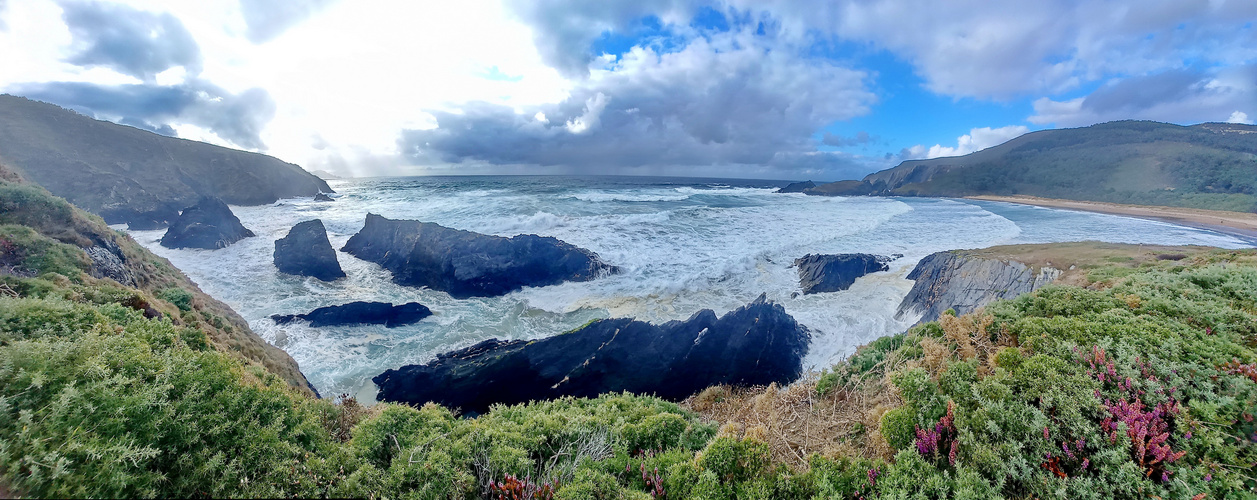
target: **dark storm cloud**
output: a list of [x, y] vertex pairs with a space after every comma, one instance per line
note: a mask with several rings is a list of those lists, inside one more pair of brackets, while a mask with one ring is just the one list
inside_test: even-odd
[[846, 147], [863, 145], [871, 142], [875, 139], [866, 131], [859, 131], [855, 137], [843, 137], [842, 135], [825, 132], [822, 139], [822, 143], [829, 146], [838, 147]]
[[336, 1], [337, 0], [240, 0], [240, 6], [247, 28], [246, 35], [248, 39], [254, 43], [263, 43], [272, 39]]
[[1083, 126], [1106, 121], [1125, 119], [1146, 119], [1186, 124], [1213, 121], [1225, 121], [1232, 113], [1241, 112], [1253, 115], [1257, 105], [1257, 64], [1217, 69], [1197, 70], [1171, 70], [1149, 75], [1137, 76], [1112, 81], [1083, 98], [1067, 101], [1056, 101], [1043, 97], [1033, 103], [1036, 114], [1028, 119], [1034, 123], [1051, 123], [1061, 127]]
[[183, 66], [191, 76], [201, 71], [201, 55], [198, 45], [180, 21], [169, 13], [150, 13], [122, 5], [87, 1], [62, 1], [63, 17], [73, 37], [77, 52], [66, 61], [81, 66], [101, 66], [151, 82], [155, 75], [176, 66]]
[[206, 128], [222, 138], [244, 148], [265, 149], [260, 137], [261, 131], [274, 115], [275, 106], [266, 90], [253, 89], [234, 95], [208, 82], [194, 80], [179, 86], [161, 86], [146, 84], [107, 86], [76, 82], [54, 82], [18, 85], [11, 93], [68, 107], [99, 118], [113, 120], [166, 135], [175, 135], [171, 124], [186, 123]]
[[523, 110], [487, 103], [472, 103], [455, 112], [432, 112], [439, 126], [434, 129], [404, 131], [399, 145], [415, 164], [477, 162], [503, 164], [565, 165], [586, 173], [607, 172], [633, 167], [751, 164], [781, 167], [837, 165], [805, 154], [816, 152], [811, 133], [825, 124], [863, 114], [876, 99], [864, 86], [867, 75], [820, 61], [800, 58], [757, 45], [752, 38], [733, 35], [724, 40], [696, 40], [680, 52], [661, 54], [639, 48], [627, 55], [610, 71], [597, 73], [560, 103]]

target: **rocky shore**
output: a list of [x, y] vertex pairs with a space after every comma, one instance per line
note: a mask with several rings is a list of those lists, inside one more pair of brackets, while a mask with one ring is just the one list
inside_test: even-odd
[[720, 384], [746, 385], [785, 384], [799, 378], [810, 340], [809, 330], [795, 321], [781, 306], [761, 298], [719, 318], [710, 310], [699, 311], [686, 321], [673, 321], [659, 325], [628, 319], [601, 319], [575, 331], [540, 340], [512, 341], [487, 340], [467, 348], [439, 355], [433, 362], [388, 370], [373, 379], [379, 388], [378, 400], [420, 405], [431, 401], [469, 413], [482, 413], [495, 403], [510, 404], [568, 396], [591, 397], [604, 393], [627, 391], [640, 394], [653, 394], [669, 400], [680, 400], [710, 386]]

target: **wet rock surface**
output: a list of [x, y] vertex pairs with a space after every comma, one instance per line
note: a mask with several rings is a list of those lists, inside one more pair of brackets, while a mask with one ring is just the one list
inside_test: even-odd
[[753, 385], [791, 382], [799, 377], [810, 340], [808, 329], [798, 323], [779, 305], [761, 298], [719, 318], [710, 310], [702, 310], [685, 321], [674, 321], [658, 325], [629, 319], [597, 320], [575, 331], [536, 341], [500, 341], [493, 338], [461, 350], [442, 354], [426, 365], [412, 365], [386, 371], [372, 380], [380, 387], [378, 400], [420, 404], [431, 401], [470, 413], [483, 413], [494, 403], [512, 404], [568, 396], [586, 397], [608, 392], [627, 391], [640, 394], [653, 394], [668, 400], [680, 400], [714, 384]]
[[329, 241], [324, 224], [318, 219], [297, 223], [285, 237], [276, 241], [273, 256], [274, 265], [283, 273], [304, 276], [310, 276], [325, 281], [332, 281], [346, 276], [337, 259], [336, 254]]
[[272, 315], [271, 319], [278, 324], [285, 324], [298, 320], [308, 321], [312, 327], [336, 326], [360, 324], [380, 324], [390, 328], [414, 323], [432, 315], [430, 309], [420, 303], [412, 302], [395, 306], [391, 303], [356, 301], [348, 304], [318, 308], [306, 314], [284, 315]]
[[188, 248], [213, 249], [223, 248], [241, 239], [254, 236], [253, 232], [242, 225], [240, 221], [223, 201], [214, 197], [203, 197], [197, 204], [183, 210], [161, 239], [160, 244], [168, 248]]
[[393, 273], [393, 281], [401, 285], [430, 288], [447, 292], [455, 298], [498, 296], [529, 286], [547, 286], [569, 281], [586, 281], [618, 271], [615, 267], [601, 261], [595, 253], [553, 238], [527, 234], [507, 238], [448, 228], [432, 223], [408, 220], [394, 220], [368, 213], [364, 228], [350, 239], [341, 250], [358, 258], [379, 264]]
[[889, 268], [887, 263], [903, 255], [896, 255], [891, 257], [859, 253], [855, 254], [838, 254], [834, 255], [810, 254], [795, 260], [804, 294], [841, 291], [849, 288], [856, 279], [869, 273], [887, 271]]

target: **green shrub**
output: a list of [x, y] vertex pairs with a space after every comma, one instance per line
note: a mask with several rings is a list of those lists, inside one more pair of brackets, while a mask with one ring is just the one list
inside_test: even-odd
[[890, 410], [883, 414], [880, 420], [879, 430], [883, 438], [897, 451], [911, 446], [915, 439], [916, 419], [916, 412], [909, 407], [899, 407]]
[[[159, 290], [156, 294], [158, 298], [169, 302], [177, 307], [182, 311], [189, 311], [193, 308], [191, 302], [193, 298], [192, 293], [180, 288], [172, 287]], [[202, 314], [209, 314], [204, 312]]]

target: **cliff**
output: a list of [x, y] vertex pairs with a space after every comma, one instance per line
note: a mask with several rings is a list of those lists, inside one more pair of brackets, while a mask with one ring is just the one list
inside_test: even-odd
[[595, 253], [553, 238], [527, 234], [507, 238], [448, 228], [432, 223], [408, 220], [391, 220], [375, 214], [367, 214], [363, 229], [349, 239], [342, 250], [358, 258], [379, 264], [393, 273], [393, 281], [401, 285], [430, 288], [447, 292], [455, 298], [503, 295], [527, 286], [546, 286], [568, 281], [587, 281], [618, 270], [614, 267], [602, 262]]
[[493, 404], [511, 404], [569, 396], [590, 397], [605, 393], [627, 391], [677, 401], [715, 384], [753, 385], [784, 384], [799, 378], [811, 335], [778, 305], [761, 298], [719, 318], [710, 310], [699, 311], [686, 321], [674, 321], [659, 325], [628, 319], [598, 320], [578, 330], [545, 339], [530, 341], [499, 341], [493, 338], [465, 349], [439, 355], [436, 360], [424, 365], [413, 365], [386, 371], [372, 380], [380, 387], [378, 399], [420, 405], [430, 401], [465, 411], [483, 413]]
[[0, 244], [5, 250], [0, 257], [0, 283], [20, 297], [63, 297], [69, 300], [104, 301], [143, 311], [147, 317], [167, 317], [178, 327], [197, 329], [205, 333], [209, 344], [218, 351], [279, 376], [296, 390], [311, 395], [317, 394], [300, 371], [297, 363], [287, 353], [263, 340], [250, 329], [246, 321], [226, 305], [204, 293], [190, 280], [165, 259], [152, 254], [129, 237], [108, 228], [100, 218], [86, 213], [0, 166]]
[[153, 229], [165, 227], [177, 217], [181, 209], [192, 205], [203, 196], [215, 196], [232, 205], [255, 205], [271, 203], [281, 198], [313, 196], [320, 192], [332, 192], [326, 182], [294, 165], [269, 156], [159, 135], [144, 130], [93, 119], [53, 105], [9, 95], [0, 95], [0, 161], [32, 181], [81, 208], [100, 215], [108, 224], [129, 223], [136, 229]]
[[1014, 298], [1052, 283], [1091, 287], [1110, 286], [1125, 273], [1167, 261], [1173, 262], [1190, 258], [1208, 251], [1209, 247], [1124, 244], [1084, 241], [1074, 242], [996, 246], [981, 249], [938, 252], [924, 257], [907, 277], [917, 282], [899, 306], [897, 317], [901, 318], [922, 313], [921, 322], [933, 321], [949, 308], [954, 309], [957, 315], [963, 315], [997, 300]]
[[922, 322], [936, 320], [946, 309], [954, 309], [956, 315], [966, 314], [996, 300], [1009, 299], [1035, 290], [1057, 279], [1061, 274], [1061, 270], [1045, 267], [1036, 270], [1021, 262], [971, 256], [958, 252], [940, 252], [925, 256], [907, 277], [916, 282], [899, 307], [896, 318], [920, 314]]

